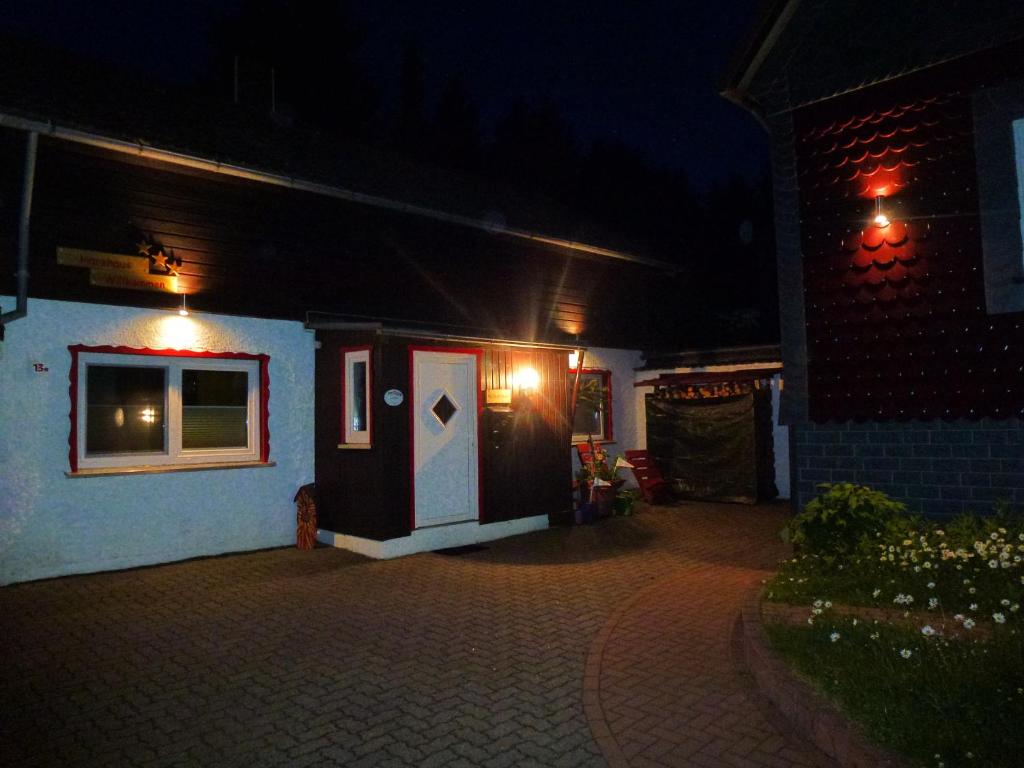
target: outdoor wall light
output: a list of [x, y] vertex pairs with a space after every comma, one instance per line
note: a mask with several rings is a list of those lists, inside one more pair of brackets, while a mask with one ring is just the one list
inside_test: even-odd
[[578, 350], [574, 350], [568, 354], [569, 364], [569, 370], [575, 370], [577, 367], [579, 359], [579, 354]]
[[888, 217], [884, 212], [882, 208], [883, 195], [879, 195], [875, 197], [876, 207], [875, 215], [873, 219], [874, 225], [880, 228], [884, 228], [890, 226], [890, 221]]
[[518, 370], [515, 379], [515, 384], [521, 390], [534, 390], [538, 389], [540, 382], [540, 375], [533, 367], [525, 367]]

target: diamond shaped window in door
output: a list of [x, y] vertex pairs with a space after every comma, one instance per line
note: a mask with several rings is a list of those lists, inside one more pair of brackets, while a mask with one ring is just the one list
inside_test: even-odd
[[431, 410], [442, 426], [446, 426], [459, 409], [452, 399], [445, 393], [444, 392], [432, 407]]

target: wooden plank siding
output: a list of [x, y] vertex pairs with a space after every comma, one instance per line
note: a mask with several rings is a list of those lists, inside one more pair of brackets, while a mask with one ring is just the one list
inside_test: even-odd
[[[515, 339], [568, 341], [578, 332], [592, 343], [635, 347], [650, 334], [650, 309], [665, 295], [666, 277], [644, 267], [392, 211], [40, 137], [31, 233], [30, 296], [160, 308], [169, 307], [166, 295], [90, 286], [88, 271], [56, 264], [56, 247], [65, 246], [132, 254], [143, 237], [183, 259], [180, 282], [196, 310], [303, 320], [309, 311], [425, 323], [462, 333]], [[0, 217], [0, 242], [11, 243], [18, 210], [24, 133], [0, 128], [0, 161], [4, 167]], [[10, 270], [3, 270], [0, 291], [13, 292]]]
[[[316, 354], [316, 476], [321, 527], [339, 532], [380, 540], [407, 535], [411, 529], [410, 471], [412, 446], [409, 433], [409, 346], [468, 346], [464, 343], [436, 342], [390, 335], [318, 330], [320, 346]], [[481, 418], [482, 521], [493, 522], [545, 514], [555, 517], [571, 508], [571, 477], [566, 352], [554, 350], [513, 348], [501, 345], [481, 344], [480, 384], [482, 389], [511, 389], [514, 372], [526, 365], [540, 373], [540, 387], [534, 395], [514, 394], [511, 411], [497, 416], [508, 421], [511, 431], [500, 445], [489, 430], [498, 411], [485, 408]], [[344, 347], [372, 345], [373, 372], [371, 389], [373, 444], [369, 450], [339, 448], [341, 411], [340, 350]], [[382, 394], [390, 388], [400, 389], [407, 397], [400, 406], [386, 406]]]

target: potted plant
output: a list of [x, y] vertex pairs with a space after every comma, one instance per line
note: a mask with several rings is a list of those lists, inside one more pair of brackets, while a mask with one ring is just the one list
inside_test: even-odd
[[602, 518], [611, 516], [617, 493], [626, 480], [617, 476], [618, 470], [632, 466], [621, 457], [617, 457], [610, 467], [607, 454], [601, 446], [589, 439], [591, 460], [583, 462], [576, 476], [581, 495], [580, 504], [583, 519], [589, 516]]

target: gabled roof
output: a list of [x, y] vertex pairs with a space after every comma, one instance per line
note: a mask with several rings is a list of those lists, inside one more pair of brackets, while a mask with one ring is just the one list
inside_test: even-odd
[[837, 96], [983, 50], [998, 47], [1024, 37], [1024, 4], [1018, 0], [909, 0], [769, 0], [719, 87], [722, 95], [755, 113], [760, 118]]

